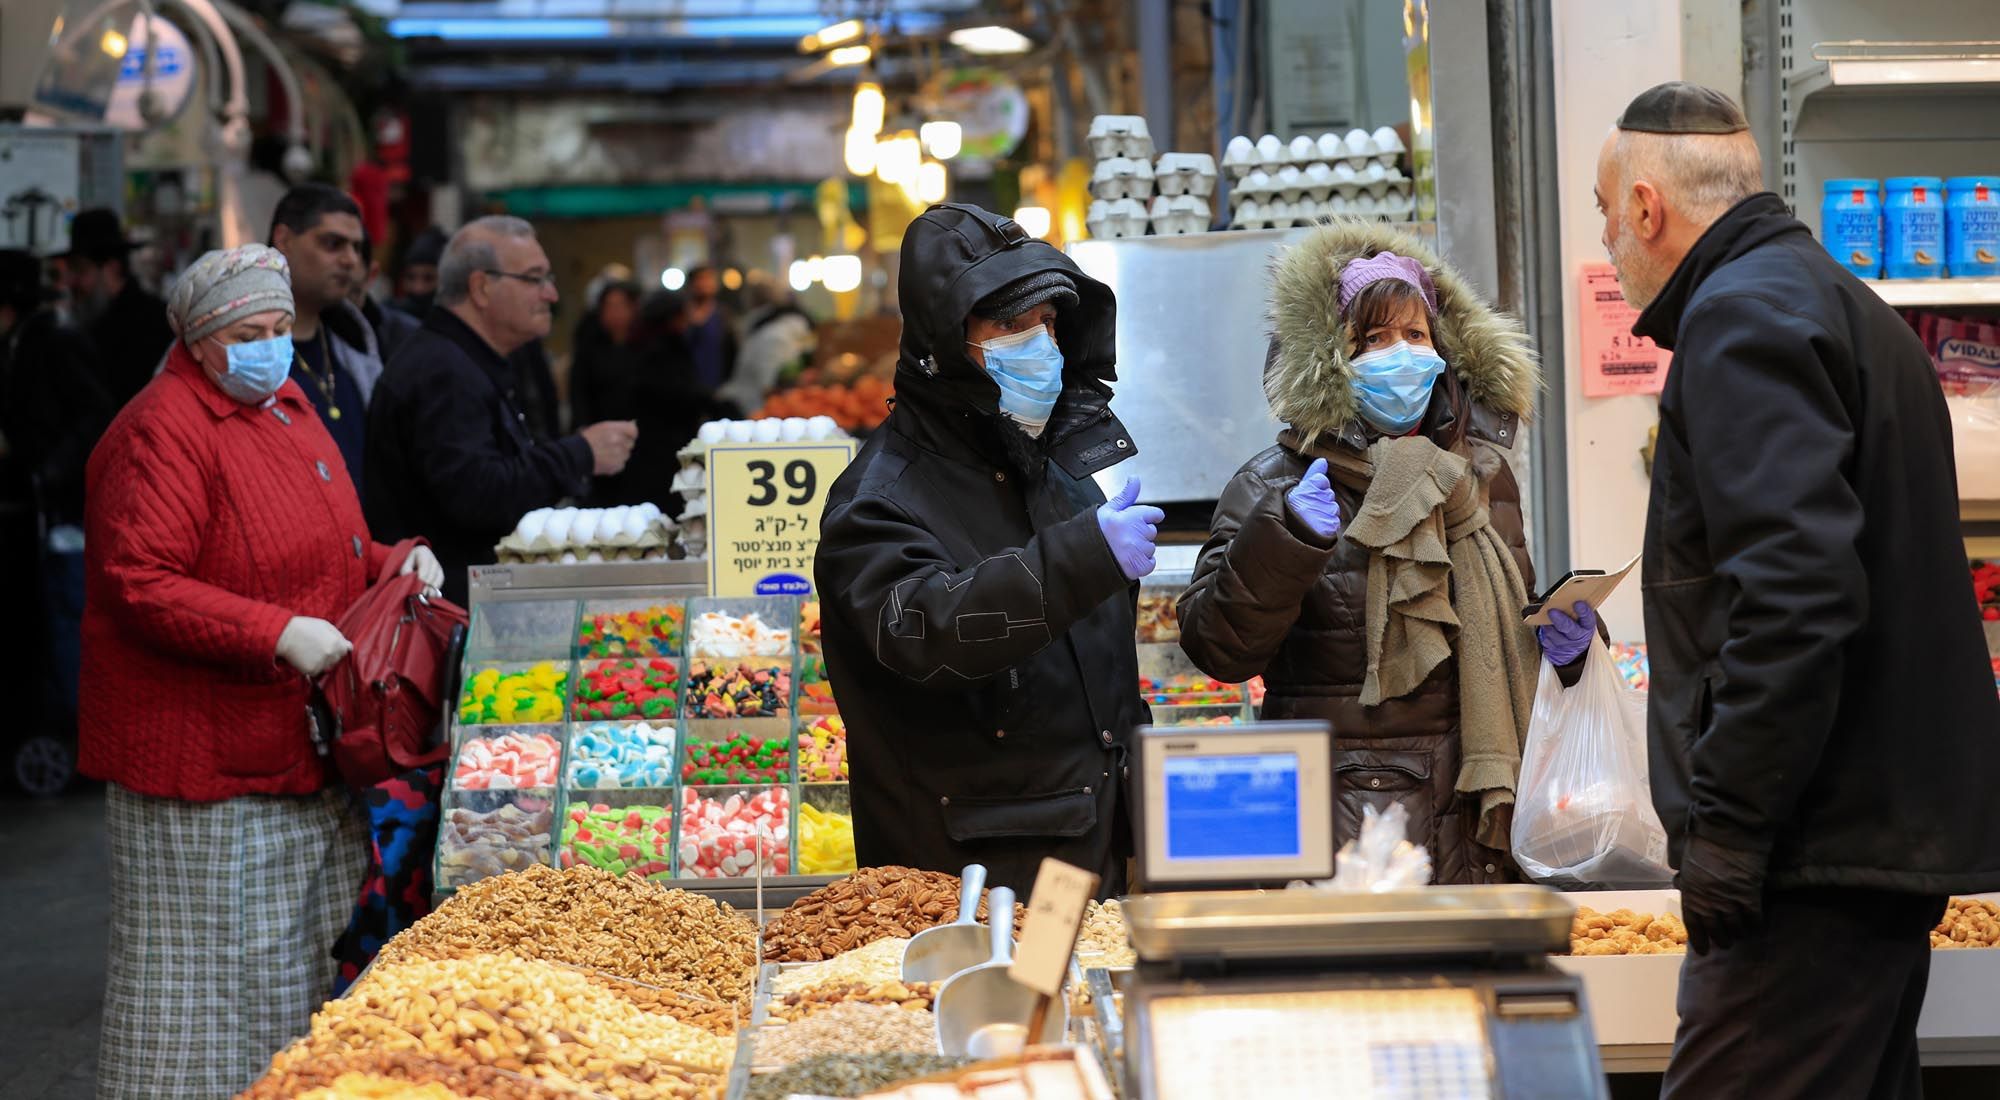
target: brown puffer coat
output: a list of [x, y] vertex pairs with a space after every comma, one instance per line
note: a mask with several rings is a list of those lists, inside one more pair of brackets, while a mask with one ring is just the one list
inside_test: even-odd
[[[1430, 270], [1440, 298], [1433, 337], [1447, 364], [1420, 432], [1470, 461], [1488, 498], [1493, 527], [1513, 551], [1530, 591], [1535, 587], [1516, 480], [1505, 462], [1539, 386], [1539, 369], [1518, 325], [1491, 310], [1431, 252], [1386, 226], [1339, 222], [1320, 229], [1283, 256], [1274, 275], [1272, 348], [1264, 382], [1273, 412], [1288, 428], [1277, 445], [1249, 460], [1223, 491], [1191, 585], [1179, 603], [1183, 648], [1204, 673], [1232, 682], [1265, 676], [1265, 719], [1328, 719], [1336, 734], [1336, 842], [1353, 837], [1365, 805], [1405, 804], [1434, 857], [1434, 880], [1443, 884], [1507, 881], [1514, 875], [1508, 853], [1476, 844], [1477, 800], [1454, 792], [1460, 761], [1457, 660], [1442, 664], [1415, 692], [1370, 709], [1358, 702], [1366, 668], [1365, 609], [1367, 551], [1342, 539], [1325, 547], [1292, 519], [1284, 501], [1316, 455], [1365, 450], [1375, 435], [1358, 420], [1348, 327], [1339, 315], [1336, 275], [1349, 259], [1387, 249], [1420, 260]], [[1365, 489], [1334, 478], [1342, 517], [1357, 515]]]

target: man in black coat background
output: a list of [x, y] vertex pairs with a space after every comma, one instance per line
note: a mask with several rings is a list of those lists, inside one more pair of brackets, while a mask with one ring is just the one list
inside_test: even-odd
[[[1135, 580], [1150, 571], [1159, 511], [1134, 505], [1136, 482], [1109, 505], [1091, 477], [1137, 452], [1109, 406], [1115, 369], [1113, 295], [1055, 248], [1031, 238], [1014, 222], [978, 208], [945, 204], [926, 211], [905, 233], [899, 279], [903, 324], [895, 409], [839, 480], [828, 500], [816, 563], [828, 671], [850, 730], [856, 851], [862, 865], [901, 864], [955, 873], [973, 861], [1025, 898], [1043, 858], [1052, 856], [1100, 874], [1105, 895], [1122, 894], [1132, 842], [1123, 785], [1129, 733], [1150, 716], [1138, 692]], [[1044, 346], [1040, 369], [1006, 368], [1014, 375], [1036, 375], [1055, 404], [1028, 416], [991, 375], [1023, 339]]]
[[173, 339], [163, 300], [147, 291], [130, 268], [132, 247], [117, 213], [107, 208], [93, 208], [78, 213], [71, 225], [70, 249], [59, 257], [75, 318], [94, 346], [100, 386], [118, 409], [150, 383]]
[[1825, 1096], [1892, 1098], [1921, 1096], [1916, 1028], [1930, 967], [1929, 935], [1951, 894], [2000, 889], [2000, 712], [1962, 544], [1950, 420], [1934, 367], [1917, 335], [1872, 291], [1841, 267], [1763, 184], [1760, 156], [1739, 108], [1720, 92], [1672, 83], [1645, 92], [1628, 107], [1599, 157], [1598, 200], [1625, 297], [1644, 312], [1633, 330], [1675, 353], [1663, 396], [1645, 546], [1645, 612], [1651, 667], [1651, 786], [1669, 838], [1692, 948], [1681, 978], [1679, 1031], [1663, 1094], [1673, 1100]]

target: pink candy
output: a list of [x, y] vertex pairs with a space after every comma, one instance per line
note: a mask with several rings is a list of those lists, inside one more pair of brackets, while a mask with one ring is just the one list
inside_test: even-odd
[[679, 872], [683, 877], [731, 878], [755, 875], [761, 838], [764, 875], [790, 874], [789, 840], [790, 818], [789, 789], [773, 788], [749, 794], [735, 793], [722, 800], [703, 796], [693, 789], [684, 789], [680, 815]]
[[561, 748], [556, 738], [546, 733], [512, 733], [494, 738], [471, 738], [462, 746], [453, 776], [453, 786], [467, 790], [515, 790], [553, 787], [557, 781]]

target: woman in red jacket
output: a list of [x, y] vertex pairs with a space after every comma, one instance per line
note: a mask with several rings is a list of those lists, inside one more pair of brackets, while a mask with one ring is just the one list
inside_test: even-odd
[[[307, 733], [307, 679], [335, 665], [350, 647], [331, 622], [358, 598], [391, 551], [369, 538], [358, 499], [336, 446], [290, 374], [293, 302], [286, 259], [273, 249], [255, 245], [202, 256], [176, 283], [168, 307], [176, 339], [163, 370], [117, 417], [88, 462], [81, 752], [83, 770], [107, 781], [112, 916], [99, 1097], [213, 1097], [234, 1094], [258, 1076], [272, 1053], [302, 1031], [335, 975], [329, 950], [348, 917], [367, 856], [365, 829]], [[401, 566], [439, 584], [443, 574], [428, 550], [418, 548]]]

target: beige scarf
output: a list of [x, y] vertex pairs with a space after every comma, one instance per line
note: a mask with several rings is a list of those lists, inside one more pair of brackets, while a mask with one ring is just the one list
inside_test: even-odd
[[1370, 551], [1365, 609], [1367, 672], [1360, 699], [1365, 707], [1409, 694], [1456, 651], [1469, 657], [1458, 662], [1462, 762], [1455, 790], [1480, 796], [1479, 843], [1501, 849], [1509, 848], [1510, 812], [1539, 671], [1532, 633], [1520, 620], [1527, 590], [1510, 550], [1492, 528], [1485, 493], [1468, 460], [1420, 437], [1379, 440], [1364, 455], [1333, 447], [1321, 452], [1343, 482], [1364, 489], [1363, 504], [1341, 534]]

